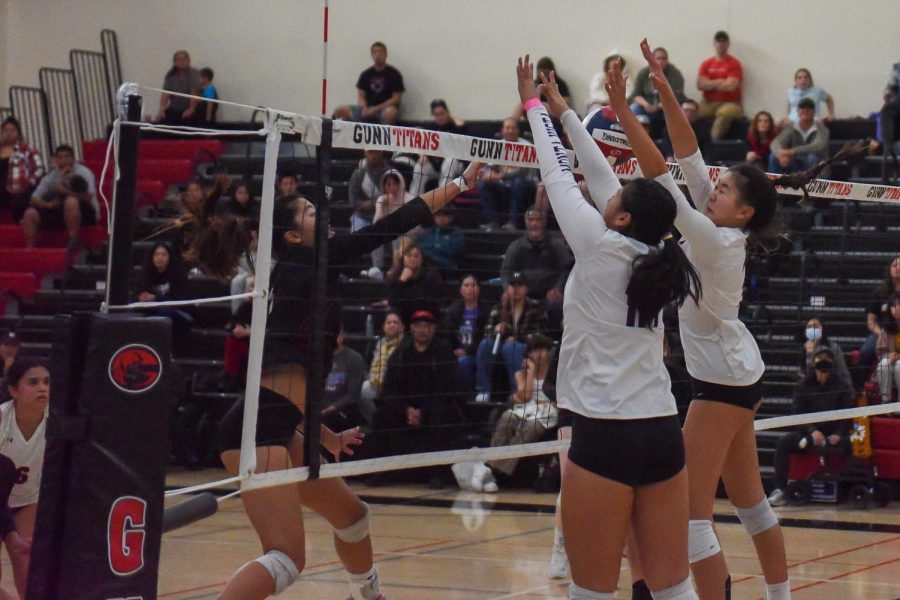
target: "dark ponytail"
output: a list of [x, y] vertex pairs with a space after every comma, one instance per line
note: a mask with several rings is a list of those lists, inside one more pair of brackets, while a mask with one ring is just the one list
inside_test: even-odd
[[[669, 233], [674, 223], [677, 207], [670, 193], [658, 182], [645, 178], [639, 178], [626, 185], [622, 193], [622, 209], [632, 215], [631, 224], [623, 233], [650, 246], [650, 253], [636, 257], [632, 264], [633, 271], [626, 290], [629, 306], [637, 310], [637, 325], [652, 328], [659, 313], [666, 304], [674, 302], [678, 307], [689, 297], [698, 302], [703, 291], [699, 275], [682, 250]], [[662, 249], [657, 248], [662, 240]]]

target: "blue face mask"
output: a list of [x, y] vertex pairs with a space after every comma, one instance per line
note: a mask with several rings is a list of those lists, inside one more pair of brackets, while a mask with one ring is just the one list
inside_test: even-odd
[[812, 341], [819, 341], [822, 336], [822, 329], [815, 327], [807, 327], [805, 330], [805, 335], [807, 340]]

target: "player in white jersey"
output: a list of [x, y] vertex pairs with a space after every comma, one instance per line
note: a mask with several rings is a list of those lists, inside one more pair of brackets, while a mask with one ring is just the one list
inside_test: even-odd
[[541, 86], [552, 112], [560, 119], [570, 138], [581, 133], [589, 142], [578, 157], [581, 164], [590, 163], [595, 176], [588, 180], [591, 195], [600, 206], [600, 213], [585, 201], [574, 179], [569, 160], [533, 84], [533, 68], [526, 55], [517, 68], [519, 93], [531, 126], [545, 187], [558, 222], [577, 259], [564, 293], [564, 332], [560, 348], [556, 390], [558, 406], [574, 412], [569, 463], [563, 481], [561, 508], [565, 543], [573, 578], [569, 594], [573, 599], [612, 599], [618, 579], [623, 546], [630, 526], [645, 555], [645, 579], [657, 597], [678, 600], [697, 598], [690, 583], [687, 555], [687, 479], [684, 467], [683, 444], [668, 375], [663, 364], [661, 310], [670, 300], [680, 304], [689, 296], [699, 296], [699, 280], [685, 256], [669, 236], [676, 210], [672, 197], [659, 183], [641, 178], [622, 188], [611, 168], [578, 119], [563, 100], [552, 77]]
[[[41, 362], [28, 358], [19, 358], [10, 368], [6, 381], [7, 390], [12, 400], [0, 405], [0, 453], [12, 461], [16, 470], [16, 478], [9, 499], [9, 506], [12, 510], [15, 527], [23, 539], [31, 539], [34, 529], [46, 439], [45, 432], [50, 390], [50, 373]], [[21, 597], [25, 598], [28, 567], [28, 554], [17, 552], [10, 555], [17, 589]]]

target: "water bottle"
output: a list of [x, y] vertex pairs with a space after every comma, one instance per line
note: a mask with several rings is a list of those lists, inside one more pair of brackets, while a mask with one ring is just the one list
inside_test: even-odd
[[367, 315], [366, 322], [365, 331], [367, 339], [374, 337], [374, 319], [371, 313]]

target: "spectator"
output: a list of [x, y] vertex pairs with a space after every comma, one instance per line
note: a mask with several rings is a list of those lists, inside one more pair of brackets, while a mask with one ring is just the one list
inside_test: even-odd
[[[552, 59], [548, 57], [542, 57], [537, 61], [536, 66], [537, 73], [534, 82], [536, 86], [541, 84], [541, 75], [548, 77], [551, 72], [555, 73], [556, 82], [558, 86], [560, 93], [567, 104], [571, 106], [572, 102], [569, 87], [565, 81], [560, 76]], [[517, 121], [525, 117], [525, 111], [520, 103], [514, 109], [510, 116]], [[545, 96], [541, 94], [540, 101], [546, 104], [547, 100]]]
[[[156, 243], [145, 261], [137, 283], [137, 298], [138, 302], [153, 303], [182, 299], [187, 297], [187, 276], [177, 253], [165, 242]], [[187, 312], [177, 307], [166, 307], [143, 309], [147, 315], [169, 317], [173, 323], [173, 344], [186, 341], [184, 337], [188, 332], [194, 318]]]
[[299, 182], [296, 176], [291, 174], [284, 174], [279, 178], [278, 185], [278, 193], [275, 199], [297, 194]]
[[813, 101], [813, 112], [820, 122], [822, 121], [819, 105], [824, 102], [827, 108], [827, 117], [823, 120], [833, 121], [835, 117], [833, 97], [823, 89], [813, 84], [813, 79], [810, 71], [805, 68], [800, 68], [795, 73], [793, 86], [787, 90], [787, 114], [779, 120], [779, 127], [786, 128], [799, 121], [798, 109], [800, 100], [808, 98]]
[[406, 183], [402, 174], [398, 171], [394, 169], [389, 169], [382, 175], [380, 183], [381, 195], [375, 200], [375, 209], [373, 223], [378, 221], [397, 210], [404, 204], [417, 197], [406, 190]]
[[815, 352], [823, 348], [827, 348], [831, 350], [834, 362], [834, 374], [848, 385], [852, 391], [853, 387], [852, 379], [846, 364], [842, 349], [839, 344], [828, 336], [824, 328], [822, 319], [814, 316], [806, 322], [804, 330], [803, 357], [802, 367], [799, 374], [801, 378], [807, 373], [813, 362]]
[[[649, 120], [651, 137], [659, 137], [665, 121], [659, 97], [654, 86], [649, 79], [649, 67], [644, 67], [638, 73], [635, 79], [633, 91], [629, 95], [632, 111], [639, 116], [644, 116]], [[679, 102], [683, 102], [686, 98], [684, 92], [684, 78], [680, 70], [668, 61], [668, 51], [662, 47], [658, 47], [652, 52], [663, 68], [663, 73], [673, 90]]]
[[474, 275], [468, 274], [462, 278], [459, 290], [459, 296], [448, 308], [445, 312], [442, 329], [449, 339], [457, 358], [468, 391], [474, 387], [476, 365], [476, 352], [483, 337], [487, 322], [489, 311], [480, 301], [480, 285]]
[[413, 242], [394, 252], [394, 261], [386, 277], [389, 305], [398, 310], [404, 321], [408, 321], [413, 308], [434, 297], [441, 285], [442, 281], [436, 270], [425, 263], [421, 249]]
[[199, 82], [201, 90], [201, 94], [207, 101], [203, 102], [203, 106], [199, 109], [204, 124], [215, 124], [216, 118], [218, 107], [218, 103], [209, 101], [210, 100], [218, 100], [218, 95], [216, 87], [212, 83], [214, 76], [214, 72], [210, 67], [205, 67], [199, 71]]
[[490, 400], [492, 388], [492, 372], [498, 352], [502, 358], [508, 375], [509, 389], [515, 390], [515, 372], [521, 367], [525, 354], [527, 337], [532, 334], [542, 333], [546, 325], [546, 310], [543, 302], [529, 297], [529, 286], [525, 275], [519, 271], [511, 275], [506, 291], [499, 302], [491, 311], [483, 338], [476, 352], [476, 401], [482, 402]]
[[[835, 358], [830, 348], [823, 346], [815, 350], [812, 365], [807, 371], [805, 376], [795, 389], [793, 404], [794, 414], [800, 414], [849, 408], [853, 406], [853, 392], [846, 382], [834, 374]], [[785, 492], [790, 465], [790, 454], [801, 453], [817, 448], [834, 447], [849, 451], [850, 445], [849, 436], [852, 420], [838, 420], [805, 425], [801, 429], [780, 438], [776, 446], [775, 459], [775, 488], [768, 498], [772, 506], [782, 506], [788, 501]]]
[[197, 98], [192, 98], [166, 93], [173, 92], [180, 94], [189, 94], [197, 96], [201, 94], [200, 74], [198, 70], [191, 67], [190, 56], [186, 50], [178, 50], [173, 57], [173, 67], [167, 72], [162, 88], [167, 91], [161, 94], [159, 109], [156, 120], [169, 125], [191, 125], [199, 123], [203, 118], [199, 112], [200, 102]]
[[230, 184], [230, 177], [224, 173], [219, 173], [216, 177], [212, 188], [208, 188], [204, 182], [197, 178], [191, 180], [187, 185], [181, 197], [181, 215], [177, 221], [181, 225], [182, 235], [182, 249], [187, 250], [194, 228], [202, 228], [206, 226], [210, 219], [214, 216], [219, 199]]
[[734, 120], [743, 116], [741, 87], [743, 78], [741, 62], [729, 54], [730, 39], [726, 31], [717, 31], [714, 37], [715, 55], [703, 61], [699, 68], [696, 88], [703, 92], [703, 100], [699, 105], [699, 118], [715, 117], [710, 134], [714, 141], [722, 140], [728, 132]]
[[31, 192], [38, 184], [45, 171], [44, 162], [39, 152], [33, 147], [28, 145], [22, 135], [20, 124], [16, 118], [8, 117], [0, 125], [0, 183], [0, 209], [7, 209], [11, 211], [15, 222], [19, 224], [28, 205]]
[[217, 203], [216, 212], [223, 215], [230, 215], [237, 218], [252, 219], [256, 220], [259, 216], [259, 207], [254, 203], [248, 184], [244, 182], [238, 182], [232, 189], [230, 198], [224, 198]]
[[[543, 382], [547, 377], [550, 365], [550, 354], [554, 344], [553, 340], [540, 334], [535, 334], [528, 337], [527, 346], [527, 356], [519, 369], [515, 374], [515, 391], [510, 398], [513, 406], [502, 413], [495, 427], [491, 442], [491, 447], [523, 444], [538, 441], [545, 437], [548, 432], [557, 426], [558, 418], [558, 408], [543, 391]], [[508, 477], [512, 476], [518, 463], [518, 458], [494, 461], [490, 463], [492, 470]], [[483, 484], [482, 491], [496, 491], [496, 483], [492, 486]]]
[[349, 198], [354, 210], [351, 216], [351, 230], [356, 231], [372, 223], [375, 211], [375, 204], [382, 191], [381, 184], [383, 176], [390, 168], [384, 158], [383, 152], [379, 150], [365, 150], [365, 155], [351, 175], [349, 186]]
[[602, 71], [594, 74], [590, 82], [588, 92], [588, 97], [587, 112], [609, 105], [609, 98], [605, 88], [606, 75], [608, 72], [613, 61], [618, 60], [625, 76], [628, 78], [626, 82], [627, 89], [626, 93], [630, 97], [633, 91], [633, 82], [628, 74], [626, 67], [626, 60], [621, 55], [614, 51], [604, 58]]
[[[451, 449], [454, 444], [454, 432], [462, 422], [462, 413], [456, 388], [457, 375], [456, 360], [448, 344], [437, 336], [437, 319], [433, 310], [418, 307], [413, 311], [410, 321], [411, 339], [403, 343], [390, 357], [377, 410], [375, 432], [382, 432], [381, 454], [402, 454], [414, 452], [430, 452]], [[448, 480], [448, 467], [429, 469], [429, 487], [436, 489], [444, 486]]]
[[[531, 202], [535, 194], [538, 172], [534, 169], [490, 165], [484, 169], [482, 180], [477, 183], [477, 187], [484, 223], [480, 228], [486, 231], [491, 231], [497, 226], [502, 225], [504, 229], [514, 230], [522, 228], [522, 218], [523, 208]], [[504, 141], [532, 145], [528, 140], [521, 138], [517, 119], [508, 116], [503, 122], [499, 137]], [[502, 214], [501, 206], [505, 206], [506, 218]]]
[[876, 376], [883, 403], [891, 402], [892, 394], [892, 379], [896, 390], [900, 392], [900, 294], [895, 293], [888, 300], [888, 311], [882, 314], [881, 331], [877, 349], [878, 363], [876, 369]]
[[882, 282], [873, 292], [870, 302], [867, 307], [867, 326], [869, 333], [865, 343], [860, 349], [860, 366], [867, 370], [872, 368], [875, 364], [877, 343], [882, 332], [881, 321], [881, 315], [889, 312], [888, 300], [894, 293], [900, 293], [900, 254], [887, 266]]
[[335, 431], [343, 431], [362, 424], [361, 388], [366, 375], [366, 365], [362, 356], [354, 350], [346, 346], [345, 332], [341, 329], [337, 337], [332, 362], [332, 368], [326, 379], [323, 400], [322, 420], [324, 425]]
[[29, 208], [25, 210], [21, 223], [26, 240], [26, 246], [30, 248], [36, 245], [38, 231], [41, 227], [53, 230], [65, 228], [68, 234], [70, 248], [74, 247], [79, 240], [79, 230], [82, 225], [92, 225], [96, 223], [99, 215], [99, 208], [96, 197], [96, 186], [94, 176], [91, 170], [82, 164], [76, 162], [73, 147], [66, 145], [61, 145], [56, 148], [54, 156], [55, 168], [42, 178], [32, 195]]
[[[0, 453], [12, 460], [18, 473], [28, 475], [16, 479], [9, 497], [8, 505], [12, 509], [15, 528], [23, 540], [33, 538], [41, 482], [46, 438], [46, 427], [51, 386], [49, 371], [43, 363], [34, 359], [19, 357], [9, 370], [5, 391], [13, 400], [0, 405]], [[26, 584], [30, 556], [27, 550], [19, 548], [10, 553], [16, 587], [22, 599], [27, 597]]]
[[554, 237], [547, 234], [546, 227], [546, 214], [532, 207], [525, 214], [526, 234], [513, 242], [507, 247], [501, 269], [502, 283], [508, 286], [514, 273], [522, 273], [527, 280], [530, 297], [536, 299], [546, 298], [549, 302], [560, 303], [571, 258], [564, 245]]
[[798, 110], [799, 120], [791, 126], [782, 131], [771, 144], [771, 153], [769, 159], [769, 173], [781, 173], [804, 170], [827, 158], [829, 137], [829, 130], [823, 125], [817, 125], [814, 119], [815, 102], [809, 98], [802, 98], [798, 104]]
[[450, 206], [445, 206], [440, 210], [434, 213], [434, 226], [417, 233], [417, 243], [425, 257], [439, 268], [445, 275], [449, 272], [454, 272], [457, 267], [457, 259], [463, 252], [465, 240], [463, 231], [454, 225], [454, 214]]
[[370, 366], [368, 379], [363, 382], [361, 396], [363, 404], [362, 415], [367, 422], [371, 423], [375, 411], [374, 400], [381, 391], [382, 385], [387, 367], [388, 360], [404, 338], [404, 325], [399, 312], [391, 311], [385, 315], [382, 331], [383, 334], [376, 343]]
[[333, 118], [374, 123], [393, 124], [397, 122], [402, 96], [405, 90], [402, 74], [395, 68], [387, 63], [387, 49], [384, 43], [376, 41], [369, 49], [374, 65], [361, 73], [356, 84], [357, 92], [357, 105], [341, 105], [333, 112]]
[[754, 116], [749, 129], [747, 139], [749, 150], [746, 156], [746, 162], [764, 171], [768, 165], [771, 152], [770, 147], [778, 133], [771, 113], [764, 111], [759, 111]]
[[20, 340], [14, 332], [7, 332], [0, 340], [0, 397], [5, 396], [5, 386], [3, 385], [10, 368], [15, 361], [19, 354], [20, 348]]
[[[409, 190], [415, 197], [437, 186], [442, 185], [461, 174], [465, 167], [466, 163], [457, 159], [423, 155], [399, 155], [394, 157], [394, 163], [405, 164], [413, 167], [413, 172]], [[465, 134], [467, 130], [464, 122], [451, 114], [447, 105], [443, 99], [436, 99], [431, 102], [430, 106], [433, 122], [425, 126], [426, 129], [454, 134]]]
[[[236, 390], [243, 386], [249, 356], [252, 315], [252, 298], [238, 299], [239, 305], [226, 327], [230, 334], [225, 338], [224, 351], [224, 362], [223, 371], [218, 386], [221, 391], [231, 391]], [[254, 277], [251, 275], [245, 278], [245, 291], [251, 293], [254, 289]]]
[[894, 151], [894, 147], [897, 141], [897, 131], [900, 131], [900, 60], [893, 65], [892, 72], [883, 93], [884, 104], [880, 112], [878, 124], [879, 132], [882, 143], [883, 162], [882, 167], [882, 176], [885, 184], [888, 184], [887, 169], [888, 155]]

